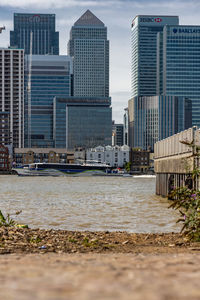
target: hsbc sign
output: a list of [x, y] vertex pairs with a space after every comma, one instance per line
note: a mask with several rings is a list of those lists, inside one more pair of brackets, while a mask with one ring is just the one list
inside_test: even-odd
[[147, 23], [155, 23], [153, 22], [159, 23], [163, 21], [161, 18], [157, 17], [156, 18], [152, 17], [141, 17], [140, 20], [140, 22]]
[[162, 22], [162, 19], [160, 18], [155, 18], [154, 21], [158, 23]]

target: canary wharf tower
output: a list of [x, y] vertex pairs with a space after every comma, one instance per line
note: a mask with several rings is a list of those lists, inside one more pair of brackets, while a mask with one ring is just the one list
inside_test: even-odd
[[73, 56], [74, 72], [74, 96], [78, 96], [82, 97], [86, 96], [95, 97], [109, 97], [109, 42], [107, 39], [107, 28], [102, 21], [97, 18], [90, 10], [87, 10], [74, 24], [71, 29], [70, 34], [70, 39], [68, 45], [68, 55]]
[[131, 46], [132, 50], [131, 65], [131, 75], [132, 93], [132, 97], [139, 96], [152, 96], [156, 95], [157, 57], [157, 33], [162, 32], [165, 25], [179, 25], [179, 20], [178, 16], [165, 16], [139, 15], [134, 18], [132, 23], [131, 34]]

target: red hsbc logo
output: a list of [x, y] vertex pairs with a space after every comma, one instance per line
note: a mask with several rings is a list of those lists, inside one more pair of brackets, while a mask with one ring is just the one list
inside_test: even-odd
[[156, 18], [154, 19], [156, 23], [157, 21], [158, 23], [162, 22], [162, 19], [160, 18]]

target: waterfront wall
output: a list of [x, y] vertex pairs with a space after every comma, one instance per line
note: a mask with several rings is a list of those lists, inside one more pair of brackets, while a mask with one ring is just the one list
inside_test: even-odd
[[154, 167], [156, 175], [156, 194], [166, 197], [174, 187], [188, 186], [195, 188], [199, 188], [199, 178], [193, 183], [192, 177], [192, 173], [195, 168], [199, 168], [198, 146], [200, 146], [200, 131], [197, 127], [193, 127], [158, 142], [155, 145], [154, 163]]

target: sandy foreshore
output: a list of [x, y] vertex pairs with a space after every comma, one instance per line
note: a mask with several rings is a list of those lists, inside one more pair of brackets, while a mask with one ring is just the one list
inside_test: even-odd
[[57, 300], [61, 299], [74, 300], [177, 300], [195, 300], [200, 299], [199, 281], [200, 277], [200, 243], [191, 243], [181, 235], [176, 233], [164, 234], [138, 234], [122, 232], [78, 232], [31, 229], [1, 228], [0, 227], [0, 299], [9, 300]]
[[55, 230], [27, 229], [22, 229], [11, 227], [0, 227], [0, 254], [17, 253], [45, 253], [49, 252], [58, 253], [136, 253], [168, 253], [191, 252], [200, 250], [200, 243], [191, 243], [183, 236], [177, 233], [143, 234], [120, 232], [81, 232], [77, 231]]

